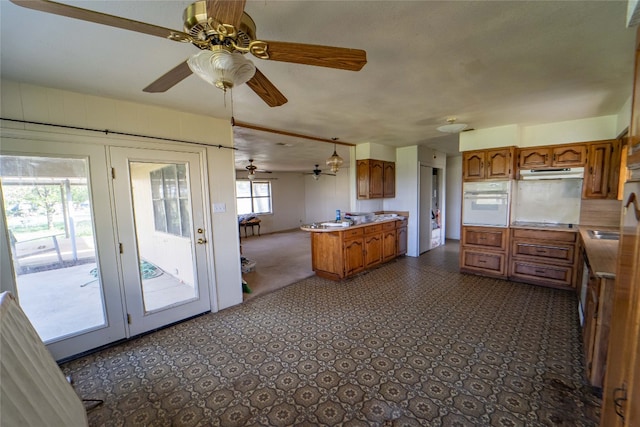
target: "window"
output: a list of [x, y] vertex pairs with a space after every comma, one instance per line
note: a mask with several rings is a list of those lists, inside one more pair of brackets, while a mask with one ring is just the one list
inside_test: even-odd
[[237, 212], [239, 215], [255, 213], [256, 214], [271, 213], [271, 209], [272, 205], [271, 200], [271, 183], [267, 181], [261, 181], [237, 180], [236, 183], [237, 207]]
[[189, 204], [189, 194], [186, 165], [184, 164], [172, 164], [150, 172], [150, 178], [154, 215], [155, 230], [183, 237], [190, 237], [191, 231]]

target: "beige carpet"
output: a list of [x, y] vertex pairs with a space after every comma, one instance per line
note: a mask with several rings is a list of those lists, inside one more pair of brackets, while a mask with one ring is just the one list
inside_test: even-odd
[[259, 236], [242, 237], [242, 255], [247, 258], [256, 262], [255, 270], [242, 276], [248, 284], [252, 292], [243, 296], [245, 301], [291, 284], [313, 275], [314, 273], [311, 267], [311, 252], [310, 233], [299, 230], [295, 230]]
[[418, 258], [403, 258], [344, 282], [332, 282], [314, 276], [218, 313], [205, 315], [62, 365], [64, 373], [73, 377], [77, 392], [84, 398], [104, 399], [106, 403], [88, 412], [90, 426], [419, 426], [596, 426], [600, 406], [585, 383], [575, 295], [570, 292], [457, 273], [457, 243], [435, 249]]

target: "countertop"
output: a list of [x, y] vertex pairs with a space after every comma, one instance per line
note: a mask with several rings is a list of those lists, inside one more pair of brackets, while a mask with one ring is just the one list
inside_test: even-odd
[[328, 221], [310, 224], [301, 225], [300, 229], [304, 231], [315, 232], [332, 232], [349, 230], [393, 221], [402, 220], [407, 219], [401, 216], [391, 217], [393, 218], [384, 219], [356, 225], [342, 226], [335, 226], [321, 225], [327, 223], [335, 223], [335, 221]]
[[619, 231], [619, 229], [614, 227], [584, 226], [579, 227], [580, 235], [582, 239], [591, 270], [597, 277], [608, 278], [615, 278], [616, 271], [618, 247], [619, 241], [615, 240], [594, 239], [588, 234], [588, 230]]

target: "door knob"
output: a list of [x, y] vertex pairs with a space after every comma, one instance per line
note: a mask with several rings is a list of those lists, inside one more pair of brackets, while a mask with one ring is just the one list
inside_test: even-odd
[[207, 240], [203, 238], [199, 238], [197, 241], [198, 244], [204, 244], [208, 241]]

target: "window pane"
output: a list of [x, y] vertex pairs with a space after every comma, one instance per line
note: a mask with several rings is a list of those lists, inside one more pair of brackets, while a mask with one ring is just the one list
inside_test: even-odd
[[163, 200], [153, 200], [154, 215], [155, 227], [156, 231], [166, 232], [166, 217]]
[[181, 198], [180, 203], [180, 209], [181, 223], [182, 237], [191, 237], [191, 225], [189, 205], [189, 201]]
[[155, 200], [163, 198], [163, 189], [162, 170], [155, 170], [150, 173], [151, 184], [152, 198]]
[[175, 165], [171, 165], [163, 168], [164, 182], [164, 188], [165, 192], [164, 197], [173, 199], [178, 197], [177, 184], [177, 175]]
[[177, 171], [178, 189], [180, 198], [188, 198], [189, 195], [186, 164], [177, 164]]
[[251, 204], [251, 199], [245, 198], [241, 198], [243, 199], [237, 199], [237, 213], [240, 215], [245, 214], [252, 213]]
[[236, 181], [236, 192], [237, 197], [250, 197], [251, 195], [251, 182], [249, 181]]
[[179, 210], [178, 206], [177, 199], [165, 199], [165, 208], [167, 216], [167, 232], [176, 235], [181, 235], [181, 228], [180, 223]]
[[266, 182], [259, 182], [257, 183], [253, 183], [253, 195], [254, 197], [265, 196], [269, 196], [270, 194], [270, 183]]
[[268, 198], [255, 198], [254, 201], [255, 209], [255, 213], [270, 213], [271, 211], [271, 206], [270, 199]]

